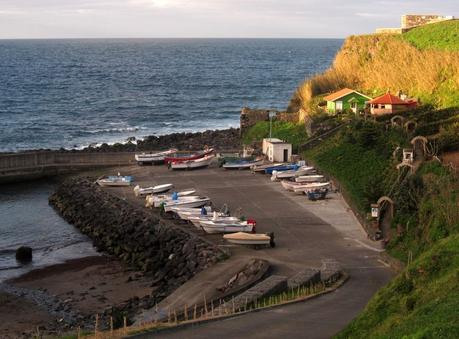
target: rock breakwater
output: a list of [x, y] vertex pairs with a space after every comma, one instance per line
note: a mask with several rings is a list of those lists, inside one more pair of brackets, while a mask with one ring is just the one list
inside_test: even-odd
[[106, 192], [98, 186], [89, 178], [72, 178], [62, 183], [48, 201], [62, 216], [66, 220], [92, 239], [98, 250], [116, 256], [132, 268], [143, 271], [146, 275], [151, 277], [154, 288], [152, 297], [145, 306], [151, 306], [158, 302], [197, 273], [224, 258], [225, 254], [215, 246], [196, 236], [162, 221], [156, 213], [137, 207]]

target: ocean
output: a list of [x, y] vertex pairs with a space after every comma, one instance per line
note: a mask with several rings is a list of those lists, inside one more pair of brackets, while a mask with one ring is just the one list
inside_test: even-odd
[[[117, 40], [0, 40], [0, 152], [7, 152], [34, 149], [80, 148], [91, 144], [123, 142], [129, 137], [141, 138], [148, 135], [159, 135], [182, 131], [198, 131], [239, 126], [239, 114], [242, 107], [284, 109], [296, 88], [305, 78], [328, 69], [343, 40], [259, 39], [126, 39]], [[96, 253], [89, 240], [57, 215], [47, 201], [54, 188], [53, 182], [36, 182], [17, 185], [0, 186], [0, 281], [37, 268]], [[29, 266], [19, 266], [14, 257], [15, 249], [23, 244], [34, 249], [34, 260]]]
[[238, 127], [239, 115], [241, 107], [285, 109], [296, 87], [306, 78], [323, 71], [329, 67], [343, 40], [325, 39], [120, 39], [96, 40], [0, 40], [0, 152], [36, 149], [80, 148], [91, 144], [123, 142], [129, 137], [141, 138], [148, 135], [160, 135], [175, 132]]

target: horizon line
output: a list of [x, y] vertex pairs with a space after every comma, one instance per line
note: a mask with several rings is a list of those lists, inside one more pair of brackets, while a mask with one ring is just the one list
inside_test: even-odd
[[165, 39], [188, 40], [202, 40], [209, 39], [221, 40], [240, 39], [255, 40], [257, 39], [284, 40], [288, 39], [293, 40], [303, 40], [307, 39], [314, 40], [343, 40], [347, 37], [39, 37], [41, 38], [33, 37], [28, 38], [26, 37], [14, 37], [10, 38], [6, 37], [0, 37], [0, 40], [107, 40], [126, 39], [139, 40], [160, 39], [167, 40]]

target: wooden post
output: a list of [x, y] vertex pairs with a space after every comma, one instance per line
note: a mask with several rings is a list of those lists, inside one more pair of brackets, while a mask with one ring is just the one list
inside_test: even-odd
[[125, 335], [127, 332], [127, 320], [125, 316], [123, 318], [123, 331]]
[[77, 333], [77, 339], [80, 339], [81, 335], [80, 330], [81, 332], [80, 326], [78, 326]]
[[206, 298], [204, 294], [204, 309], [206, 317], [207, 317], [208, 312]]
[[113, 337], [113, 318], [114, 317], [110, 316], [110, 332]]
[[169, 307], [168, 312], [168, 322], [170, 325], [171, 319], [171, 312]]
[[177, 324], [178, 322], [177, 314], [176, 313], [175, 308], [174, 311], [174, 323]]
[[234, 295], [232, 298], [232, 311], [234, 315], [235, 312], [235, 308]]
[[184, 307], [184, 317], [185, 321], [188, 321], [188, 315], [187, 304], [185, 304]]
[[193, 319], [196, 320], [197, 316], [197, 304], [195, 304], [194, 308]]

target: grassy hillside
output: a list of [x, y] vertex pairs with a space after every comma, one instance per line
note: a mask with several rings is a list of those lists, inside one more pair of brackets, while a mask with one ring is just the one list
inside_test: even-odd
[[459, 338], [459, 235], [456, 234], [438, 242], [412, 263], [409, 267], [375, 295], [362, 314], [347, 327], [337, 338]]
[[437, 108], [457, 107], [459, 102], [459, 53], [457, 37], [457, 22], [445, 22], [415, 29], [404, 35], [382, 35], [352, 36], [346, 40], [341, 50], [337, 55], [332, 67], [324, 73], [305, 81], [296, 91], [289, 105], [289, 111], [297, 111], [301, 108], [306, 111], [310, 111], [310, 102], [316, 96], [346, 87], [354, 88], [371, 96], [375, 96], [384, 93], [389, 90], [395, 93], [400, 90], [412, 96], [420, 98], [422, 103], [432, 105]]
[[402, 35], [404, 40], [409, 42], [419, 49], [426, 50], [431, 49], [449, 51], [459, 51], [459, 19], [454, 21], [451, 21], [423, 26], [412, 30]]

